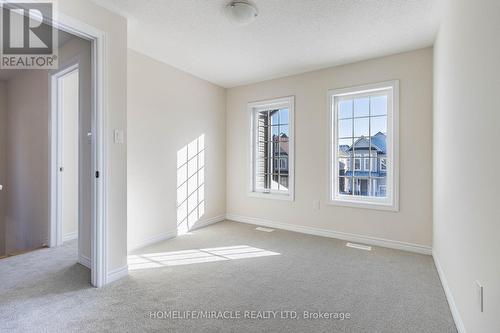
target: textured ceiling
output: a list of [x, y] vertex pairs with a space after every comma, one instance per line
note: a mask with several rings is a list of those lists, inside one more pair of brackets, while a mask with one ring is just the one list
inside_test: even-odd
[[235, 26], [224, 16], [223, 8], [230, 0], [93, 0], [98, 4], [128, 18], [128, 43], [130, 48], [224, 87], [230, 87], [385, 55], [397, 53], [432, 45], [437, 31], [439, 20], [439, 0], [253, 0], [259, 10], [259, 18], [248, 26]]

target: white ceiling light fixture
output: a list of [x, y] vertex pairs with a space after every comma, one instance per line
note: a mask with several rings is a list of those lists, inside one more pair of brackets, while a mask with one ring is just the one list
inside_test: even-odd
[[245, 25], [249, 24], [254, 21], [257, 17], [259, 13], [258, 12], [257, 7], [248, 1], [242, 0], [234, 0], [227, 4], [225, 8], [225, 13], [229, 20], [234, 23], [238, 25]]

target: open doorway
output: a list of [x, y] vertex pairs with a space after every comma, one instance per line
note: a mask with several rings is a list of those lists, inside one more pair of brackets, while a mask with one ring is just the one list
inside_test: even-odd
[[[52, 223], [58, 213], [62, 216], [65, 204], [61, 196], [60, 205], [57, 204], [57, 191], [53, 189], [52, 183], [58, 184], [57, 178], [60, 171], [59, 160], [52, 157], [58, 154], [57, 141], [53, 136], [54, 122], [51, 85], [52, 77], [57, 70], [25, 68], [0, 69], [0, 164], [0, 240], [0, 258], [52, 245], [57, 250], [58, 236], [64, 245], [64, 226], [60, 226], [61, 237], [57, 235], [57, 223]], [[55, 19], [42, 15], [31, 15], [30, 6], [26, 3], [9, 4], [8, 11], [11, 19], [17, 15], [15, 22], [29, 22], [33, 19], [46, 32], [51, 31], [60, 37], [54, 45], [58, 50], [58, 54], [51, 57], [59, 63], [58, 71], [78, 63], [78, 98], [79, 102], [78, 127], [78, 196], [72, 199], [73, 205], [78, 205], [78, 227], [76, 232], [66, 232], [66, 238], [77, 236], [79, 245], [77, 261], [90, 268], [90, 281], [93, 286], [100, 287], [107, 283], [106, 200], [106, 158], [104, 124], [106, 109], [105, 73], [106, 69], [105, 56], [106, 45], [104, 32], [88, 24], [61, 13]], [[75, 41], [86, 44], [85, 57], [80, 53]], [[23, 36], [22, 30], [14, 36]], [[10, 126], [12, 121], [17, 126]]]
[[[96, 147], [92, 135], [95, 131], [95, 122], [93, 102], [93, 42], [58, 29], [58, 48], [59, 66], [56, 70], [44, 69], [22, 69], [0, 70], [0, 119], [2, 132], [0, 136], [0, 181], [1, 187], [0, 228], [0, 257], [12, 257], [46, 247], [64, 247], [65, 254], [74, 253], [73, 265], [79, 263], [92, 271], [92, 226], [94, 214], [95, 185], [94, 156]], [[88, 281], [90, 284], [92, 274], [87, 270]], [[50, 256], [58, 253], [51, 252]]]
[[[86, 177], [82, 177], [86, 168], [81, 166], [84, 153], [80, 153], [80, 136], [81, 131], [79, 118], [84, 117], [85, 109], [80, 108], [80, 101], [79, 62], [58, 70], [51, 75], [51, 116], [52, 120], [51, 137], [52, 144], [51, 169], [53, 173], [51, 184], [51, 195], [54, 199], [55, 209], [51, 215], [50, 247], [62, 246], [64, 242], [78, 243], [77, 247], [79, 262], [90, 268], [90, 258], [82, 253], [84, 239], [77, 236], [82, 234], [82, 230], [85, 226], [81, 218], [84, 208], [80, 203], [85, 195], [83, 182], [90, 180], [90, 174]], [[87, 167], [86, 173], [90, 172]]]

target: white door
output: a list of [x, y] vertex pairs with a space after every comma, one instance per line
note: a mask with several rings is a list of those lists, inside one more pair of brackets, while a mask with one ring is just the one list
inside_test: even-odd
[[61, 186], [61, 205], [60, 212], [62, 228], [62, 241], [70, 241], [78, 238], [79, 208], [79, 123], [79, 88], [78, 67], [67, 74], [58, 79], [58, 101], [59, 105], [58, 109], [59, 121], [59, 138], [58, 143], [60, 148], [59, 152], [59, 166]]

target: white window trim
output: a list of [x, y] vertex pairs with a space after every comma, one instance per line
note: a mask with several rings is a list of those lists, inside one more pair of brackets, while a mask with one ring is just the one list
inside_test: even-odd
[[[384, 82], [346, 88], [329, 90], [327, 95], [328, 101], [328, 125], [329, 129], [328, 144], [329, 157], [328, 162], [328, 192], [327, 203], [332, 205], [352, 207], [393, 211], [399, 211], [399, 80], [393, 80]], [[374, 93], [380, 90], [384, 90], [389, 88], [392, 89], [392, 102], [389, 97], [388, 103], [392, 103], [392, 112], [388, 112], [387, 147], [387, 161], [393, 161], [392, 164], [387, 165], [387, 188], [388, 196], [385, 198], [367, 197], [344, 195], [338, 194], [338, 182], [337, 178], [338, 172], [337, 153], [338, 138], [335, 131], [338, 127], [334, 99], [334, 97]]]
[[[294, 112], [295, 96], [285, 97], [248, 103], [247, 109], [249, 116], [250, 131], [249, 162], [249, 189], [248, 193], [249, 197], [294, 201], [294, 158]], [[279, 191], [274, 191], [264, 192], [255, 190], [255, 167], [256, 163], [255, 158], [256, 150], [255, 137], [256, 133], [255, 120], [255, 112], [271, 108], [277, 108], [279, 107], [288, 107], [289, 111], [289, 143], [288, 166], [288, 178], [289, 184], [287, 192]]]

